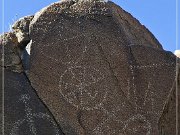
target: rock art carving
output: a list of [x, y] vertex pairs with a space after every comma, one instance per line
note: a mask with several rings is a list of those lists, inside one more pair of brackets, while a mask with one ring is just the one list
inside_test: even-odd
[[[50, 135], [63, 135], [63, 134], [60, 128], [57, 123], [54, 119], [52, 115], [48, 110], [46, 107], [38, 97], [35, 92], [30, 85], [25, 75], [25, 73], [15, 73], [6, 69], [4, 69], [4, 74], [5, 76], [4, 81], [5, 91], [4, 95], [5, 99], [4, 110], [5, 123], [4, 127], [5, 127], [4, 133], [7, 135], [22, 135], [26, 134], [33, 135], [42, 135], [46, 133]], [[2, 72], [3, 71], [1, 71], [0, 76]]]
[[29, 133], [33, 135], [38, 135], [42, 133], [38, 133], [36, 126], [34, 121], [38, 122], [41, 119], [45, 120], [43, 121], [48, 121], [49, 123], [53, 125], [55, 135], [61, 135], [59, 134], [59, 130], [58, 128], [51, 117], [47, 114], [39, 112], [40, 113], [33, 113], [33, 111], [29, 104], [30, 100], [30, 96], [28, 95], [23, 95], [20, 97], [20, 101], [24, 103], [25, 111], [25, 118], [23, 118], [20, 120], [19, 120], [13, 124], [13, 127], [11, 131], [10, 135], [18, 135], [18, 131], [21, 132], [21, 127], [22, 125], [27, 123], [27, 124], [29, 127]]
[[[24, 105], [25, 116], [16, 120], [12, 125], [11, 135], [18, 135], [19, 131], [26, 122], [30, 134], [37, 135], [41, 134], [36, 125], [37, 121], [43, 120], [51, 125], [53, 134], [58, 135], [61, 133], [57, 124], [63, 129], [63, 134], [72, 135], [140, 135], [175, 134], [174, 120], [177, 115], [174, 115], [175, 107], [172, 110], [171, 106], [174, 106], [175, 96], [172, 96], [172, 87], [176, 74], [175, 68], [176, 66], [176, 57], [171, 53], [163, 50], [162, 46], [151, 33], [134, 18], [129, 14], [113, 3], [109, 1], [99, 0], [63, 0], [44, 8], [33, 16], [22, 18], [13, 25], [14, 32], [12, 34], [14, 38], [7, 38], [9, 42], [5, 42], [10, 46], [10, 51], [15, 44], [17, 50], [15, 50], [16, 56], [11, 56], [7, 55], [11, 68], [6, 68], [12, 72], [26, 72], [26, 75], [29, 80], [37, 95], [52, 114], [46, 113], [43, 111], [36, 111], [30, 105], [32, 96], [22, 93], [19, 102]], [[27, 45], [31, 47], [31, 52], [27, 56], [27, 51], [24, 51]], [[18, 57], [16, 63], [13, 61]], [[172, 101], [168, 98], [166, 97], [172, 97]], [[174, 113], [172, 115], [166, 110]], [[171, 123], [166, 121], [173, 120]]]
[[[93, 88], [92, 84], [98, 85], [100, 81], [101, 81], [105, 78], [104, 77], [97, 69], [91, 67], [87, 67], [75, 66], [74, 67], [70, 67], [61, 75], [60, 82], [60, 92], [66, 100], [74, 106], [78, 108], [90, 110], [97, 107], [99, 105], [106, 99], [107, 94], [107, 90], [104, 90], [103, 96], [101, 95], [103, 97], [99, 97], [98, 89], [94, 91]], [[89, 105], [87, 104], [92, 104], [93, 100], [97, 100], [98, 98], [102, 98], [100, 102], [93, 105]], [[69, 77], [68, 81], [65, 82], [64, 80], [66, 80], [63, 78], [67, 78]], [[87, 72], [94, 73], [91, 75], [87, 74]], [[87, 98], [85, 98], [83, 99], [82, 96]], [[69, 93], [66, 92], [69, 91]], [[92, 92], [91, 90], [92, 88]]]

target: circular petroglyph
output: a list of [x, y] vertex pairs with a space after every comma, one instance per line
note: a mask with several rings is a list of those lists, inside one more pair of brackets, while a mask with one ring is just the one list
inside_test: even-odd
[[97, 69], [93, 67], [89, 66], [79, 66], [75, 65], [70, 67], [62, 74], [60, 78], [60, 82], [59, 86], [61, 95], [71, 104], [76, 107], [81, 109], [92, 110], [96, 108], [106, 99], [107, 95], [107, 89], [105, 85], [105, 78], [103, 74]]
[[123, 133], [126, 135], [150, 135], [151, 133], [151, 124], [143, 115], [137, 114], [139, 115], [136, 115], [128, 119], [125, 123], [125, 125], [123, 129]]

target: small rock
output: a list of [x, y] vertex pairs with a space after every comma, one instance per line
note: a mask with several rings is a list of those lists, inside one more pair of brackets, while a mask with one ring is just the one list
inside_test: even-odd
[[18, 40], [18, 41], [22, 47], [25, 47], [30, 40], [29, 33], [29, 25], [34, 16], [27, 16], [25, 17], [24, 17], [20, 19], [16, 22], [13, 24], [12, 28], [14, 31]]
[[0, 58], [1, 56], [1, 60], [0, 65], [5, 67], [5, 68], [15, 72], [22, 72], [23, 70], [23, 68], [21, 58], [21, 48], [20, 50], [18, 40], [14, 32], [11, 32], [7, 33], [3, 34], [5, 35], [0, 35], [0, 50], [3, 54], [4, 52], [4, 59], [1, 54]]

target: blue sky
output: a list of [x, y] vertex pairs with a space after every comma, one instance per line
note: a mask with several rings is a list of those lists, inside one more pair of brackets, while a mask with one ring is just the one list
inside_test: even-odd
[[[176, 0], [124, 0], [111, 0], [114, 2], [130, 13], [136, 18], [152, 32], [160, 42], [163, 46], [165, 50], [168, 50], [173, 52], [176, 48]], [[2, 33], [4, 28], [5, 32], [9, 30], [9, 25], [13, 24], [13, 22], [19, 18], [24, 16], [33, 14], [40, 10], [42, 8], [50, 4], [51, 3], [56, 2], [56, 0], [4, 0], [4, 15], [5, 13], [4, 22], [4, 27], [2, 21], [0, 21], [0, 33]], [[0, 20], [2, 20], [2, 14], [3, 10], [2, 6], [3, 0], [0, 0]]]

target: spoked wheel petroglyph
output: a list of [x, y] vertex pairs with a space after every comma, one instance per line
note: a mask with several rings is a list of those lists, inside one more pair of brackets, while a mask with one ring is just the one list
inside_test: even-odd
[[39, 135], [38, 130], [35, 123], [38, 123], [39, 120], [43, 120], [44, 122], [48, 122], [53, 128], [52, 130], [54, 131], [55, 135], [60, 135], [59, 132], [59, 130], [55, 122], [54, 121], [48, 114], [39, 112], [40, 113], [33, 113], [31, 108], [30, 107], [29, 103], [30, 101], [30, 96], [28, 95], [22, 95], [20, 99], [20, 101], [24, 103], [25, 107], [25, 117], [15, 122], [14, 123], [12, 128], [11, 131], [10, 135], [19, 135], [19, 132], [21, 132], [21, 126], [24, 126], [22, 125], [27, 124], [29, 126], [29, 130], [28, 134], [33, 135]]
[[102, 86], [102, 83], [104, 83], [105, 79], [104, 75], [97, 69], [93, 67], [89, 66], [75, 66], [77, 65], [69, 67], [60, 77], [60, 82], [59, 86], [61, 95], [71, 104], [79, 109], [92, 110], [96, 108], [106, 99], [107, 95], [107, 90], [106, 86]]

